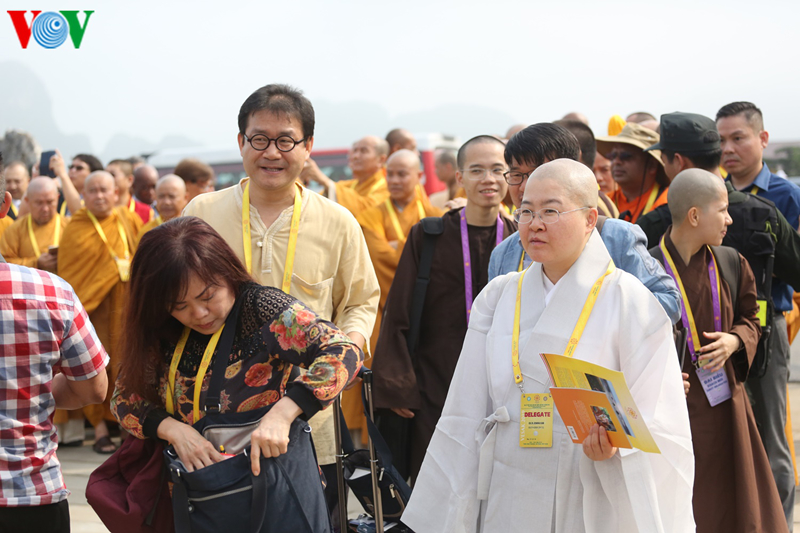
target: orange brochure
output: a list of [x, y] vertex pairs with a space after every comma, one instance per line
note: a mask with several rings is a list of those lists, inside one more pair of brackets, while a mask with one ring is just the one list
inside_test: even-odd
[[590, 428], [595, 424], [599, 424], [607, 429], [611, 444], [620, 448], [635, 448], [652, 453], [661, 453], [652, 437], [642, 416], [635, 403], [622, 373], [584, 361], [555, 354], [540, 354], [554, 386], [550, 389], [556, 407], [574, 443], [582, 443]]

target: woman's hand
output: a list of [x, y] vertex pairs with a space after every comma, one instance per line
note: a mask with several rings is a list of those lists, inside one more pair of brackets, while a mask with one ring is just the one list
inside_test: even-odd
[[687, 373], [682, 373], [683, 384], [685, 393], [686, 397], [687, 396], [690, 389], [689, 374]]
[[163, 420], [158, 426], [157, 431], [158, 436], [172, 444], [178, 454], [179, 459], [183, 462], [188, 472], [194, 471], [221, 461], [225, 458], [216, 450], [212, 444], [190, 425], [180, 422], [171, 417]]
[[253, 474], [257, 476], [260, 474], [260, 459], [262, 455], [267, 458], [279, 456], [287, 451], [289, 440], [288, 436], [292, 422], [302, 413], [302, 409], [290, 398], [285, 396], [274, 405], [262, 419], [258, 427], [251, 435], [251, 465]]
[[609, 459], [615, 455], [617, 451], [616, 447], [612, 446], [608, 437], [606, 429], [596, 424], [590, 430], [589, 434], [584, 440], [582, 445], [585, 455], [589, 458], [595, 461], [601, 461]]
[[721, 332], [703, 332], [704, 337], [715, 340], [709, 344], [704, 346], [698, 351], [701, 355], [698, 360], [701, 367], [710, 372], [714, 372], [721, 369], [729, 357], [741, 347], [741, 340], [737, 335]]

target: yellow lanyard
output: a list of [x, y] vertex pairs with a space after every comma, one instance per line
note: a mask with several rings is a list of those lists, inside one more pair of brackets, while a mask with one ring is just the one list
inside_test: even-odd
[[[92, 222], [96, 230], [109, 251], [114, 261], [117, 261], [119, 258], [109, 243], [103, 230], [95, 216], [90, 211], [86, 211], [88, 216]], [[130, 252], [127, 240], [127, 236], [123, 226], [116, 214], [112, 214], [116, 220], [117, 226], [125, 251], [125, 259], [129, 259], [130, 256]]]
[[66, 201], [63, 201], [60, 210], [60, 214], [61, 216], [65, 216], [67, 207]]
[[750, 194], [757, 196], [759, 191], [759, 189], [757, 186], [753, 186], [750, 191]]
[[134, 213], [135, 211], [135, 203], [133, 198], [132, 196], [129, 200], [128, 208], [131, 213]]
[[[32, 218], [29, 214], [27, 224], [29, 237], [36, 257], [38, 258], [41, 254], [38, 244], [38, 242], [35, 236], [32, 225]], [[61, 227], [61, 220], [60, 215], [56, 215], [56, 224], [54, 232], [53, 246], [58, 246], [59, 244]]]
[[15, 206], [13, 202], [12, 202], [10, 206], [10, 209], [13, 214], [15, 218], [17, 217], [19, 212], [17, 207]]
[[[385, 204], [391, 221], [398, 238], [399, 242], [405, 242], [406, 236], [402, 229], [395, 209], [391, 200], [392, 199], [386, 199]], [[418, 198], [415, 203], [419, 216], [419, 220], [425, 219], [425, 212], [421, 202]]]
[[526, 254], [524, 250], [522, 252], [517, 272], [522, 272], [523, 270], [525, 256]]
[[[200, 396], [203, 386], [203, 381], [221, 334], [224, 328], [224, 324], [218, 331], [213, 334], [204, 352], [196, 377], [194, 385], [193, 404], [193, 422], [197, 422], [200, 418], [200, 413], [199, 406]], [[189, 327], [185, 327], [181, 337], [174, 351], [172, 360], [170, 366], [168, 378], [168, 385], [166, 391], [166, 408], [169, 414], [173, 415], [175, 410], [174, 399], [174, 389], [177, 370], [182, 354], [191, 331]]]
[[160, 215], [156, 217], [155, 218], [157, 225], [161, 225], [163, 223], [163, 219]]
[[[284, 292], [288, 294], [290, 290], [299, 227], [302, 196], [299, 190], [295, 190], [295, 194], [293, 206], [293, 212], [291, 220], [289, 241], [281, 289]], [[252, 244], [251, 235], [249, 181], [245, 185], [243, 195], [242, 217], [243, 239], [245, 262], [248, 272], [252, 274]], [[297, 188], [302, 188], [299, 184]]]
[[[664, 236], [663, 235], [659, 244], [663, 255], [670, 267], [678, 286], [686, 316], [685, 317], [689, 327], [692, 342], [696, 344], [696, 348], [700, 348], [700, 339], [693, 314], [686, 291], [674, 262], [665, 244]], [[712, 256], [714, 271], [716, 275], [717, 295], [721, 294], [719, 281], [720, 277], [717, 263], [715, 257], [709, 247], [709, 252]], [[693, 346], [690, 343], [690, 350]]]
[[649, 213], [652, 209], [653, 205], [655, 202], [659, 194], [660, 188], [658, 184], [654, 184], [653, 188], [646, 204], [641, 214], [642, 215]]
[[[573, 357], [575, 350], [587, 323], [605, 278], [615, 270], [614, 261], [610, 261], [605, 273], [599, 277], [590, 291], [571, 336], [564, 354], [565, 357]], [[523, 279], [527, 269], [519, 277], [516, 297], [515, 314], [512, 333], [512, 363], [515, 382], [522, 391], [523, 383], [523, 378], [519, 362], [519, 346], [520, 326], [521, 304], [521, 294]]]

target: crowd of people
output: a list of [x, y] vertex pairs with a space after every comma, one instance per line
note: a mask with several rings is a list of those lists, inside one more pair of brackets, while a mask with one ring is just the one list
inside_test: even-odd
[[[258, 474], [260, 458], [285, 454], [291, 422], [299, 417], [310, 424], [330, 517], [337, 513], [336, 450], [331, 403], [338, 397], [353, 436], [368, 439], [357, 370], [372, 367], [378, 426], [389, 444], [397, 469], [414, 487], [402, 521], [416, 532], [539, 531], [792, 531], [796, 479], [793, 450], [786, 428], [789, 345], [800, 324], [794, 290], [800, 291], [800, 187], [774, 174], [762, 160], [769, 138], [760, 109], [750, 102], [723, 105], [714, 119], [693, 113], [615, 115], [597, 138], [582, 113], [572, 113], [555, 122], [513, 126], [504, 136], [487, 133], [435, 154], [435, 172], [445, 189], [427, 194], [424, 168], [412, 134], [402, 129], [354, 141], [348, 156], [352, 179], [334, 181], [313, 161], [315, 115], [311, 102], [292, 86], [273, 84], [258, 89], [240, 106], [237, 137], [246, 177], [232, 186], [215, 192], [213, 168], [189, 158], [165, 176], [136, 156], [103, 163], [90, 154], [73, 155], [70, 164], [57, 151], [45, 170], [12, 160], [0, 167], [0, 255], [0, 324], [4, 356], [0, 384], [0, 529], [27, 521], [35, 531], [69, 531], [67, 492], [56, 454], [57, 446], [82, 446], [87, 425], [94, 429], [94, 452], [112, 454], [124, 439], [158, 439], [171, 443], [189, 471], [219, 462], [225, 457], [192, 427], [201, 417], [223, 326], [236, 327], [217, 406], [220, 413], [250, 411], [274, 404], [251, 437], [253, 473]], [[557, 409], [529, 407], [524, 397], [549, 394], [551, 382], [539, 353], [563, 354], [622, 372], [660, 454], [612, 447], [607, 424], [596, 424], [582, 444], [573, 443]], [[546, 434], [526, 439], [524, 419], [529, 416], [553, 417]]]

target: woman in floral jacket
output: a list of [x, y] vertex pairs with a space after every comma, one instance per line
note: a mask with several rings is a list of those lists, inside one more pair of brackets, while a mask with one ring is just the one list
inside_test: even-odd
[[[257, 286], [225, 241], [207, 224], [196, 217], [183, 217], [165, 223], [143, 235], [132, 264], [129, 299], [125, 319], [126, 327], [120, 347], [122, 362], [111, 409], [123, 427], [138, 438], [160, 438], [171, 443], [189, 471], [221, 461], [224, 457], [191, 426], [204, 401], [214, 364], [216, 339], [238, 297], [242, 302], [232, 347], [220, 396], [220, 412], [242, 412], [274, 404], [251, 436], [254, 475], [259, 473], [259, 456], [273, 457], [286, 452], [291, 422], [298, 416], [306, 419], [330, 404], [358, 371], [363, 361], [363, 353], [345, 334], [292, 297], [273, 287]], [[199, 396], [196, 390], [198, 373], [202, 382]]]

